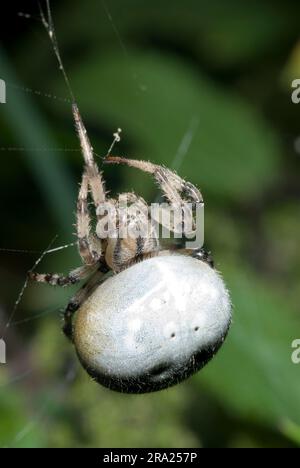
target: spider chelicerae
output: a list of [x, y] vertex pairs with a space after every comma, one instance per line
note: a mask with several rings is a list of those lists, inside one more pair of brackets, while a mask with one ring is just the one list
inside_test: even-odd
[[[231, 305], [229, 295], [222, 279], [214, 268], [211, 256], [201, 248], [192, 248], [187, 242], [184, 248], [163, 248], [156, 225], [160, 223], [176, 234], [182, 234], [188, 238], [197, 232], [197, 209], [203, 205], [202, 195], [194, 185], [184, 180], [168, 168], [148, 162], [109, 155], [104, 159], [105, 163], [124, 164], [151, 174], [155, 179], [168, 203], [154, 214], [141, 197], [132, 192], [124, 194], [117, 199], [109, 198], [106, 192], [103, 177], [94, 159], [94, 152], [90, 142], [61, 60], [50, 10], [49, 0], [46, 0], [47, 18], [41, 9], [41, 19], [48, 33], [73, 102], [73, 115], [85, 164], [77, 202], [76, 231], [79, 253], [84, 264], [65, 276], [55, 273], [42, 274], [30, 271], [29, 276], [31, 280], [56, 286], [68, 286], [86, 279], [84, 284], [69, 302], [64, 312], [63, 331], [73, 343], [80, 361], [85, 369], [98, 383], [117, 391], [131, 393], [151, 392], [171, 386], [183, 380], [203, 367], [214, 355], [225, 339], [231, 322]], [[89, 208], [90, 195], [92, 200], [97, 221], [96, 231], [92, 227], [92, 215]], [[168, 217], [168, 208], [180, 214], [178, 223], [175, 215]], [[124, 216], [124, 199], [129, 206]]]

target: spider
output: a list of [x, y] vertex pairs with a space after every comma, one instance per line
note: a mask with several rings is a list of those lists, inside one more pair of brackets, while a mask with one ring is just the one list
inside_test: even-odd
[[[119, 236], [122, 217], [120, 202], [107, 196], [102, 175], [94, 159], [94, 153], [76, 103], [73, 103], [73, 115], [85, 164], [77, 202], [76, 227], [79, 253], [84, 264], [65, 276], [55, 273], [44, 274], [29, 272], [30, 280], [60, 286], [68, 286], [87, 278], [85, 283], [69, 302], [64, 312], [63, 331], [74, 345], [80, 361], [88, 373], [99, 383], [113, 390], [128, 393], [142, 393], [160, 390], [176, 384], [202, 368], [214, 355], [225, 339], [231, 322], [231, 305], [228, 292], [220, 276], [214, 268], [211, 256], [202, 249], [163, 249], [149, 217], [149, 209], [145, 201], [134, 193], [124, 194], [130, 203], [134, 203], [144, 215], [131, 215], [125, 218], [125, 225], [141, 229], [145, 223], [149, 228], [147, 237]], [[149, 162], [109, 155], [103, 161], [112, 164], [124, 164], [149, 173], [155, 178], [170, 206], [185, 209], [187, 202], [191, 202], [186, 212], [193, 219], [193, 207], [203, 204], [202, 194], [193, 184], [185, 181], [169, 169]], [[98, 223], [103, 220], [102, 208], [108, 203], [114, 208], [117, 222], [114, 229], [105, 238], [92, 230], [91, 215], [88, 202], [91, 195]], [[182, 225], [184, 235], [190, 235], [195, 226], [193, 222]], [[177, 228], [174, 222], [169, 228], [175, 232]]]
[[[190, 239], [197, 231], [196, 209], [204, 203], [200, 192], [193, 184], [182, 179], [170, 169], [145, 161], [134, 160], [111, 155], [110, 149], [103, 163], [124, 164], [151, 174], [159, 185], [168, 203], [157, 212], [153, 213], [142, 198], [134, 193], [121, 194], [118, 200], [107, 197], [103, 177], [94, 159], [94, 152], [90, 142], [61, 59], [50, 9], [50, 1], [46, 0], [46, 13], [40, 8], [41, 20], [48, 34], [71, 98], [73, 115], [84, 161], [84, 168], [77, 201], [76, 230], [79, 251], [83, 264], [65, 276], [55, 273], [42, 274], [29, 271], [29, 279], [39, 282], [62, 287], [86, 280], [84, 284], [69, 302], [63, 315], [63, 332], [74, 345], [80, 362], [91, 377], [99, 383], [113, 390], [126, 393], [144, 393], [164, 389], [182, 381], [200, 369], [213, 357], [224, 341], [231, 323], [231, 304], [228, 291], [221, 277], [214, 268], [212, 257], [202, 248], [191, 248], [190, 244], [183, 248], [163, 248], [156, 225], [160, 224], [176, 234], [181, 234]], [[96, 230], [92, 229], [92, 214], [89, 208], [89, 196], [91, 195], [97, 222]], [[123, 208], [124, 200], [130, 205], [125, 214]], [[173, 208], [173, 215], [168, 218], [168, 208]], [[178, 223], [175, 213], [182, 215]]]

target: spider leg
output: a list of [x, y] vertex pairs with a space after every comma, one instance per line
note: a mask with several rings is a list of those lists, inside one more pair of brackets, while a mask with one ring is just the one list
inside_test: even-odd
[[[170, 219], [170, 210], [166, 207], [161, 206], [159, 212], [152, 212], [152, 217], [170, 231], [180, 234], [191, 236], [196, 232], [196, 226], [194, 218], [194, 212], [196, 207], [203, 206], [203, 198], [200, 191], [192, 184], [182, 179], [174, 172], [162, 166], [154, 164], [150, 162], [123, 158], [124, 157], [112, 156], [109, 155], [104, 162], [108, 163], [125, 164], [131, 167], [137, 168], [145, 172], [152, 174], [155, 179], [158, 183], [167, 199], [174, 211]], [[180, 219], [179, 220], [184, 220], [184, 223], [178, 221], [177, 215]]]
[[33, 281], [37, 282], [44, 283], [54, 286], [62, 286], [60, 287], [69, 286], [75, 284], [88, 276], [95, 271], [95, 269], [98, 265], [84, 265], [71, 271], [68, 275], [64, 275], [56, 273], [39, 273], [32, 271], [28, 271], [28, 278]]
[[78, 108], [76, 104], [73, 104], [72, 111], [73, 109], [73, 115], [77, 132], [80, 142], [82, 153], [85, 163], [85, 173], [87, 174], [89, 186], [90, 186], [93, 199], [95, 206], [97, 206], [105, 201], [105, 187], [104, 182], [100, 173], [97, 165], [94, 160], [93, 151], [90, 141], [88, 137], [86, 129], [84, 125]]
[[203, 198], [199, 190], [192, 184], [179, 177], [176, 173], [162, 166], [146, 161], [129, 159], [117, 156], [113, 156], [109, 155], [103, 162], [107, 163], [124, 164], [141, 170], [148, 173], [152, 174], [160, 186], [167, 200], [172, 204], [181, 204], [183, 201], [182, 195], [189, 200], [195, 203], [203, 203]]
[[46, 283], [55, 286], [66, 286], [74, 284], [80, 281], [92, 273], [93, 273], [101, 257], [101, 241], [90, 233], [90, 217], [88, 207], [88, 175], [83, 173], [77, 204], [77, 220], [76, 224], [79, 250], [80, 255], [85, 265], [73, 270], [67, 276], [55, 273], [38, 273], [30, 271], [28, 274], [29, 279], [37, 282]]
[[88, 176], [84, 171], [82, 178], [81, 186], [80, 187], [77, 205], [77, 220], [76, 224], [79, 252], [81, 257], [83, 261], [86, 265], [92, 265], [96, 263], [100, 259], [101, 255], [101, 241], [97, 237], [92, 235], [90, 231], [90, 216], [88, 206]]
[[85, 300], [91, 295], [94, 290], [104, 279], [104, 272], [98, 270], [83, 286], [70, 300], [64, 312], [63, 317], [63, 325], [62, 329], [66, 337], [72, 341], [73, 341], [73, 317], [74, 313], [78, 310]]

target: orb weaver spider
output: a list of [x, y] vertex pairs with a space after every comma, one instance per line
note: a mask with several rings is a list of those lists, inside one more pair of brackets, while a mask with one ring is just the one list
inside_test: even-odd
[[[213, 267], [212, 257], [202, 249], [167, 249], [163, 248], [148, 215], [149, 211], [146, 202], [134, 193], [125, 194], [128, 201], [138, 207], [145, 215], [129, 216], [124, 223], [140, 229], [146, 224], [149, 229], [147, 236], [128, 236], [123, 238], [119, 235], [121, 219], [120, 201], [107, 197], [103, 177], [94, 159], [94, 152], [64, 70], [58, 49], [48, 1], [48, 18], [41, 12], [42, 21], [48, 32], [71, 95], [73, 115], [84, 161], [84, 169], [77, 202], [76, 231], [79, 251], [83, 264], [65, 276], [55, 273], [42, 274], [30, 271], [29, 276], [31, 280], [58, 286], [67, 286], [88, 279], [83, 286], [68, 303], [64, 313], [63, 332], [73, 343], [80, 361], [88, 373], [100, 384], [120, 392], [137, 393], [156, 391], [176, 384], [202, 368], [214, 355], [225, 339], [231, 322], [231, 304], [228, 292], [220, 276]], [[193, 208], [203, 204], [202, 194], [192, 183], [185, 181], [168, 168], [148, 162], [109, 155], [104, 159], [105, 163], [123, 164], [150, 173], [157, 182], [170, 206], [185, 210], [192, 222], [190, 230], [183, 224], [183, 234], [188, 236], [194, 228], [193, 219]], [[101, 208], [108, 202], [118, 217], [114, 232], [104, 238], [91, 228], [91, 214], [88, 206], [90, 193], [98, 222], [102, 220]], [[176, 231], [175, 223], [169, 230]]]

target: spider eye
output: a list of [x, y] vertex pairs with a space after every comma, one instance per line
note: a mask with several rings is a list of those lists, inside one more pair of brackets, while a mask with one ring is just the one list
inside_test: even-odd
[[108, 279], [100, 285], [81, 307], [77, 313], [74, 330], [74, 342], [80, 361], [90, 375], [101, 384], [115, 390], [128, 393], [141, 393], [159, 390], [178, 383], [202, 368], [214, 355], [222, 344], [229, 328], [231, 319], [231, 305], [227, 291], [220, 276], [204, 262], [185, 256], [174, 255], [152, 258], [139, 263]]

